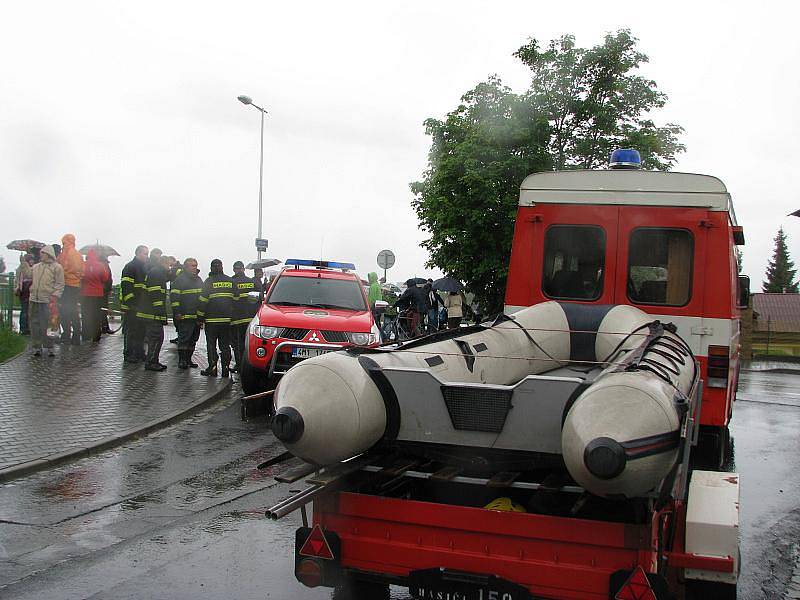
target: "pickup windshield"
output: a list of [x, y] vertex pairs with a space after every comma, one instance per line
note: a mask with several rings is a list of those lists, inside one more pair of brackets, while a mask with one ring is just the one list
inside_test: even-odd
[[278, 278], [267, 299], [267, 303], [275, 305], [292, 306], [305, 306], [317, 308], [337, 309], [357, 311], [363, 311], [367, 310], [363, 294], [359, 283], [353, 280], [328, 279], [315, 277], [282, 276]]

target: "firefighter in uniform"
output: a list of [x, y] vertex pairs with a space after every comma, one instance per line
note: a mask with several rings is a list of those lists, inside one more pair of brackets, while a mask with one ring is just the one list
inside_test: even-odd
[[210, 276], [205, 280], [199, 300], [198, 319], [205, 324], [205, 333], [208, 357], [208, 367], [201, 371], [201, 375], [217, 377], [218, 345], [222, 361], [222, 377], [228, 377], [231, 356], [230, 347], [230, 326], [234, 296], [232, 279], [223, 272], [222, 260], [214, 259], [211, 263]]
[[243, 356], [248, 325], [257, 312], [259, 304], [258, 297], [250, 297], [249, 292], [256, 292], [260, 294], [260, 285], [256, 283], [254, 279], [246, 276], [244, 272], [244, 264], [240, 261], [236, 261], [233, 265], [234, 274], [232, 278], [233, 282], [234, 299], [233, 312], [231, 324], [231, 343], [236, 363], [232, 371], [237, 372], [241, 370], [243, 362]]
[[123, 267], [120, 289], [120, 306], [122, 313], [122, 326], [124, 343], [123, 360], [128, 363], [137, 363], [145, 359], [144, 346], [144, 337], [145, 323], [135, 315], [145, 293], [145, 266], [148, 256], [148, 247], [141, 245], [136, 248], [134, 258]]
[[198, 311], [203, 284], [203, 280], [198, 276], [198, 264], [195, 258], [187, 258], [184, 262], [184, 266], [171, 285], [170, 295], [173, 318], [178, 334], [177, 340], [179, 359], [179, 369], [197, 368], [198, 365], [191, 360], [199, 337], [201, 327], [198, 318]]
[[137, 316], [146, 322], [146, 332], [147, 352], [145, 370], [160, 372], [168, 367], [159, 362], [159, 357], [164, 338], [164, 326], [167, 321], [167, 314], [166, 310], [167, 294], [166, 286], [169, 279], [168, 261], [163, 257], [158, 257], [151, 265], [145, 280], [145, 288], [146, 292]]

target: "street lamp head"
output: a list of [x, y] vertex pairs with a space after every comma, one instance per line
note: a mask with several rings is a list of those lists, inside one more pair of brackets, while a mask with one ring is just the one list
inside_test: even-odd
[[249, 97], [245, 95], [239, 95], [238, 98], [239, 101], [246, 105], [248, 105], [252, 104], [252, 99]]

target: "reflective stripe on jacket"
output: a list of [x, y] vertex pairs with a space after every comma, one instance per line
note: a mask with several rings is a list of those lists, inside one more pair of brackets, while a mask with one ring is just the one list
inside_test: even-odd
[[231, 325], [235, 325], [249, 323], [258, 311], [259, 301], [258, 297], [250, 297], [249, 292], [260, 292], [260, 285], [253, 279], [243, 275], [234, 275], [232, 278], [233, 284], [234, 300]]
[[145, 294], [142, 298], [142, 302], [137, 306], [137, 317], [146, 319], [159, 321], [163, 323], [167, 323], [166, 302], [166, 285], [169, 275], [168, 271], [160, 265], [154, 265], [147, 273], [145, 281]]
[[143, 263], [134, 258], [123, 268], [120, 287], [120, 306], [123, 310], [136, 309], [140, 306], [141, 298], [145, 291], [145, 278], [146, 276]]
[[213, 274], [205, 280], [199, 299], [200, 304], [197, 313], [198, 317], [209, 323], [230, 323], [231, 321], [234, 298], [233, 283], [232, 279], [224, 274]]
[[171, 305], [173, 314], [178, 314], [185, 319], [196, 319], [200, 302], [200, 297], [203, 285], [203, 280], [197, 275], [183, 270], [178, 276], [172, 284], [170, 292]]

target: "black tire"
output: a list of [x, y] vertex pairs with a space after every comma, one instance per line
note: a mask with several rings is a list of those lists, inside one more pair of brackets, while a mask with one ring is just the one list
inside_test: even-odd
[[389, 600], [389, 586], [381, 583], [356, 579], [348, 577], [338, 586], [334, 590], [332, 600]]
[[686, 600], [737, 600], [737, 588], [736, 584], [729, 584], [718, 582], [714, 582], [687, 580], [685, 589], [686, 591]]
[[245, 357], [241, 366], [240, 375], [240, 380], [243, 391], [246, 396], [262, 392], [267, 390], [267, 375], [263, 372], [254, 368]]
[[706, 470], [719, 471], [724, 470], [730, 463], [732, 456], [732, 446], [730, 434], [728, 427], [716, 427], [704, 426], [701, 430], [698, 446], [693, 450], [692, 457], [692, 467]]

